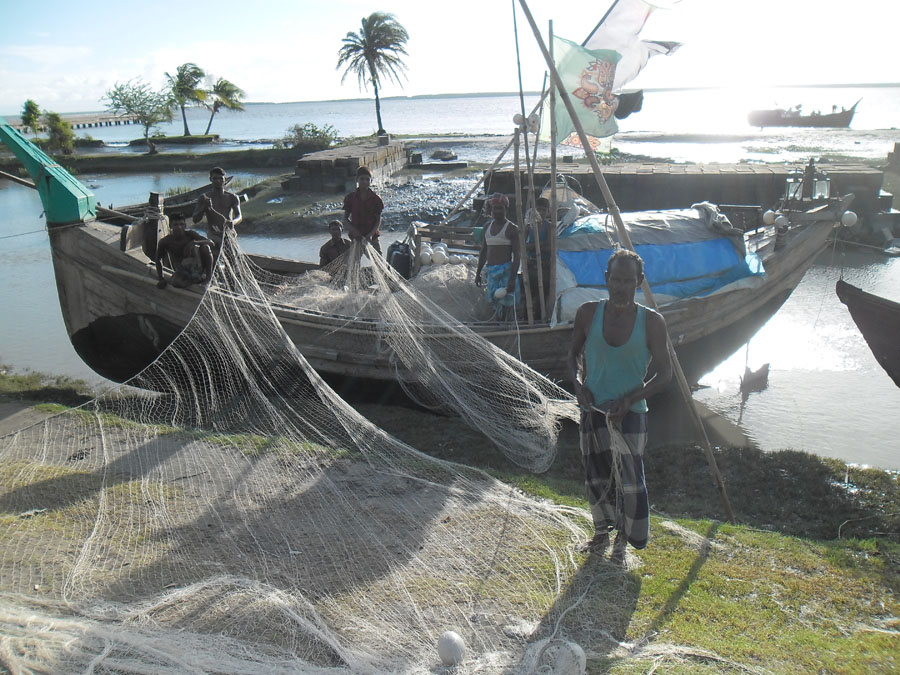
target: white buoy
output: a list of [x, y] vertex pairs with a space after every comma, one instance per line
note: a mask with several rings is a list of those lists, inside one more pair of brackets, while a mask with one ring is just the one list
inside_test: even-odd
[[446, 263], [448, 259], [445, 249], [438, 248], [433, 251], [431, 257], [432, 263], [440, 265]]
[[771, 210], [766, 210], [763, 215], [762, 218], [765, 225], [772, 225], [775, 221], [776, 217], [776, 213]]
[[461, 258], [459, 255], [455, 254], [451, 254], [449, 257], [449, 262], [452, 264], [458, 264], [461, 262]]
[[779, 215], [775, 218], [774, 222], [775, 226], [783, 228], [788, 227], [789, 223], [789, 219], [783, 215]]
[[431, 263], [432, 257], [432, 253], [429, 248], [429, 250], [423, 249], [419, 255], [419, 260], [422, 265], [426, 265]]
[[852, 211], [847, 211], [842, 214], [841, 219], [841, 223], [843, 226], [850, 227], [854, 226], [858, 222], [858, 217], [856, 213]]
[[494, 298], [498, 300], [504, 299], [507, 294], [507, 289], [502, 287], [497, 289], [494, 293]]
[[446, 631], [439, 637], [437, 645], [437, 650], [442, 663], [449, 666], [457, 665], [463, 661], [465, 653], [465, 644], [461, 636], [457, 633], [453, 631]]
[[513, 118], [513, 121], [515, 125], [520, 126], [524, 125], [525, 121], [525, 119], [522, 114], [518, 113], [516, 113]]

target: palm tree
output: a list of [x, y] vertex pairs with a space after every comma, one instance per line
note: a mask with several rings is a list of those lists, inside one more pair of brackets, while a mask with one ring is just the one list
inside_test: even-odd
[[215, 115], [222, 107], [233, 110], [244, 110], [244, 107], [240, 100], [246, 95], [245, 91], [229, 81], [223, 78], [218, 78], [212, 88], [206, 94], [213, 99], [211, 105], [207, 100], [206, 107], [212, 112], [204, 135], [208, 135]]
[[190, 136], [185, 110], [186, 106], [191, 103], [199, 103], [205, 100], [207, 91], [197, 86], [205, 76], [205, 72], [200, 67], [193, 63], [185, 63], [178, 67], [175, 76], [165, 73], [174, 102], [181, 110], [183, 119], [185, 136]]
[[342, 83], [351, 72], [356, 73], [361, 89], [367, 89], [367, 84], [371, 83], [374, 89], [377, 121], [379, 135], [385, 135], [381, 117], [379, 91], [382, 76], [386, 75], [391, 80], [400, 85], [400, 74], [407, 69], [400, 56], [407, 56], [405, 45], [409, 37], [405, 28], [397, 22], [393, 14], [381, 12], [374, 12], [370, 16], [363, 18], [359, 32], [348, 32], [339, 53], [337, 69], [347, 63], [347, 68], [342, 78]]

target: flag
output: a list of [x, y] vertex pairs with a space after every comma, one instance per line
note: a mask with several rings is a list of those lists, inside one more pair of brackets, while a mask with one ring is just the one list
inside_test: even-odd
[[[590, 145], [596, 151], [608, 151], [609, 141], [604, 142], [599, 139], [614, 135], [618, 129], [615, 118], [622, 119], [632, 112], [640, 109], [643, 93], [622, 94], [623, 87], [637, 76], [652, 55], [673, 53], [681, 43], [646, 40], [640, 40], [639, 35], [652, 11], [659, 6], [663, 6], [664, 0], [615, 0], [605, 17], [581, 46], [554, 36], [554, 58], [557, 69], [587, 134]], [[561, 143], [581, 147], [580, 142], [563, 103], [558, 99], [556, 108], [557, 136]], [[585, 66], [593, 57], [613, 64], [601, 73], [599, 64], [592, 70]], [[593, 75], [603, 80], [602, 95], [582, 96], [587, 90], [600, 84]], [[586, 74], [589, 86], [578, 93], [578, 86], [572, 86]], [[541, 140], [550, 140], [550, 124], [542, 126]], [[545, 101], [543, 113], [549, 121], [549, 104]], [[583, 107], [589, 107], [593, 117], [584, 113]], [[669, 0], [668, 5], [679, 0]]]
[[641, 40], [639, 35], [651, 13], [661, 3], [647, 0], [617, 0], [604, 19], [588, 37], [584, 44], [587, 49], [611, 49], [621, 54], [612, 91], [619, 93], [626, 84], [635, 78], [651, 57], [660, 54], [672, 54], [681, 44], [676, 42]]
[[[618, 129], [614, 114], [619, 102], [613, 94], [613, 85], [620, 56], [616, 51], [604, 49], [589, 50], [565, 39], [553, 36], [554, 61], [564, 90], [568, 93], [577, 115], [587, 135], [599, 138], [613, 135]], [[557, 96], [555, 113], [558, 139], [567, 139], [574, 131], [574, 126], [561, 96]]]

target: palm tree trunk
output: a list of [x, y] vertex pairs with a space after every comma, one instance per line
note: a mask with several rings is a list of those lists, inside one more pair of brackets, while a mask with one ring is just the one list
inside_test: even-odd
[[203, 135], [209, 135], [209, 133], [214, 116], [218, 109], [218, 101], [213, 104], [213, 107], [211, 111], [211, 115], [209, 120], [208, 125]]
[[376, 114], [378, 126], [377, 135], [385, 135], [386, 133], [383, 127], [381, 116], [380, 106], [380, 102], [377, 85], [375, 85], [375, 96]]
[[180, 105], [183, 118], [184, 128], [184, 136], [189, 136], [191, 135], [188, 127], [188, 123], [186, 118], [185, 105]]
[[378, 90], [378, 79], [373, 65], [370, 61], [369, 65], [371, 80], [374, 90], [377, 122], [378, 126], [377, 135], [385, 135], [386, 133], [383, 127], [380, 108], [380, 100]]

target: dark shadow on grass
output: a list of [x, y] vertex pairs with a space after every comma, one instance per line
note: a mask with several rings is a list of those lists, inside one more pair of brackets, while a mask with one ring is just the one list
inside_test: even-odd
[[657, 616], [647, 629], [647, 634], [653, 634], [658, 633], [678, 607], [681, 601], [698, 577], [701, 569], [708, 559], [712, 541], [716, 536], [720, 523], [713, 521], [704, 536], [704, 541], [699, 550], [696, 558], [685, 576], [667, 600]]

